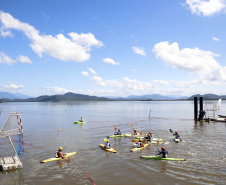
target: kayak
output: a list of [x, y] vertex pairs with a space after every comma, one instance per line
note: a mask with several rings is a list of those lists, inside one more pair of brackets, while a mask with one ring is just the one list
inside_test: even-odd
[[[153, 141], [153, 140], [150, 142], [149, 140], [148, 142], [152, 143], [164, 144], [164, 142], [160, 141]], [[136, 142], [140, 140], [139, 139], [136, 139], [132, 140], [132, 142]], [[145, 139], [141, 139], [142, 143], [143, 142], [147, 141]]]
[[181, 139], [178, 139], [174, 137], [173, 140], [177, 143], [181, 141]]
[[128, 137], [134, 137], [139, 135], [140, 134], [135, 135], [131, 134], [126, 134], [123, 136]]
[[186, 159], [178, 158], [165, 158], [158, 156], [139, 156], [142, 158], [151, 159], [158, 160], [162, 160], [175, 161], [186, 161]]
[[110, 149], [104, 147], [104, 144], [99, 144], [99, 146], [105, 150], [113, 153], [117, 153], [118, 152], [114, 149], [112, 148], [108, 148]]
[[144, 146], [139, 148], [137, 148], [137, 147], [130, 150], [132, 152], [137, 151], [141, 151], [139, 150], [143, 149], [149, 145], [149, 143], [148, 143], [144, 144]]
[[83, 122], [79, 121], [74, 121], [74, 124], [81, 124], [89, 122], [87, 121], [81, 121]]
[[[152, 138], [152, 140], [160, 141], [164, 141], [165, 139]], [[149, 137], [135, 137], [138, 139], [147, 139]]]
[[121, 137], [124, 137], [124, 135], [113, 135], [109, 136], [106, 137], [110, 138]]
[[[40, 163], [44, 163], [48, 162], [55, 161], [62, 159], [60, 156], [59, 158], [53, 157], [55, 158], [51, 158], [40, 161]], [[63, 154], [66, 158], [76, 154], [76, 152], [71, 152], [73, 153], [65, 153]]]

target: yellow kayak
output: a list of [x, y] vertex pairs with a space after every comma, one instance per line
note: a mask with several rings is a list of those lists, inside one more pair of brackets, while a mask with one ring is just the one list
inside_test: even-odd
[[[44, 163], [48, 162], [55, 161], [62, 159], [60, 156], [59, 158], [53, 157], [55, 158], [51, 158], [40, 161], [40, 163]], [[66, 157], [66, 158], [76, 154], [76, 152], [71, 152], [73, 153], [64, 153], [64, 157]]]
[[139, 150], [143, 149], [149, 145], [149, 143], [148, 143], [144, 144], [144, 146], [139, 148], [137, 148], [137, 147], [130, 150], [132, 152], [137, 151], [141, 151]]
[[99, 146], [105, 150], [113, 153], [117, 153], [117, 151], [115, 149], [111, 148], [106, 148], [105, 149], [104, 144], [99, 144]]

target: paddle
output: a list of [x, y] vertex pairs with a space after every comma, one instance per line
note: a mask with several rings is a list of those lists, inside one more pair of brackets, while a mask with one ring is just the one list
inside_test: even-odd
[[[157, 152], [158, 150], [159, 140], [158, 142], [157, 140]], [[159, 153], [155, 154], [158, 155], [158, 154]]]

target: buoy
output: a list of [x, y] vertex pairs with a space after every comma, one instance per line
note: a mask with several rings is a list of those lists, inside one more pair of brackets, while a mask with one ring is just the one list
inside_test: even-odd
[[58, 129], [58, 132], [60, 132], [60, 129]]

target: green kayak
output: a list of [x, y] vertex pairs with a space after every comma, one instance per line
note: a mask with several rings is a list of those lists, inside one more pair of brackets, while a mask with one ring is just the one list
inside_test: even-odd
[[109, 138], [122, 137], [126, 136], [124, 135], [113, 135], [109, 136], [106, 136]]
[[148, 159], [161, 160], [175, 161], [186, 161], [186, 159], [178, 158], [165, 158], [158, 156], [139, 156], [142, 158]]
[[74, 124], [81, 124], [89, 122], [87, 121], [81, 121], [83, 122], [79, 121], [74, 121]]

